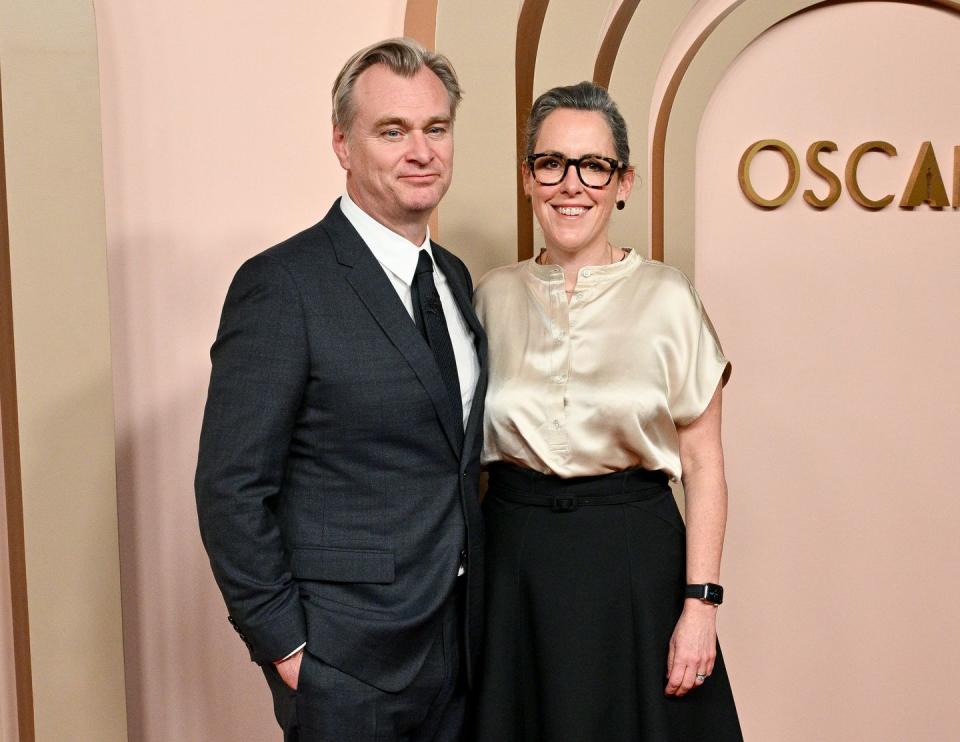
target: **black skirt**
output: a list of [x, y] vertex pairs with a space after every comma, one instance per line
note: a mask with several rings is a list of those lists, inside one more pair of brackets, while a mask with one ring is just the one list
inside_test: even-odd
[[735, 742], [742, 737], [730, 685], [719, 646], [714, 671], [705, 683], [681, 698], [664, 696], [668, 644], [683, 607], [685, 578], [685, 528], [664, 474], [640, 470], [593, 477], [560, 479], [502, 463], [490, 467], [490, 487], [484, 504], [487, 532], [486, 635], [479, 677], [475, 726], [478, 742]]

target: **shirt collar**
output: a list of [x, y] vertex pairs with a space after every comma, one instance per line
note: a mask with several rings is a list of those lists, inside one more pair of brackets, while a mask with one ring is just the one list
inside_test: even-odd
[[345, 192], [340, 201], [341, 211], [370, 249], [379, 263], [407, 285], [411, 285], [415, 274], [420, 250], [425, 248], [433, 261], [430, 239], [429, 227], [427, 227], [426, 236], [422, 245], [415, 244], [383, 225], [361, 209]]
[[[629, 248], [623, 248], [626, 254], [622, 259], [610, 264], [590, 266], [581, 269], [577, 283], [578, 287], [582, 285], [601, 283], [614, 279], [631, 271], [642, 261], [637, 250]], [[540, 265], [537, 261], [537, 256], [526, 260], [529, 273], [539, 279], [548, 282], [564, 282], [564, 270], [558, 266], [553, 264]]]

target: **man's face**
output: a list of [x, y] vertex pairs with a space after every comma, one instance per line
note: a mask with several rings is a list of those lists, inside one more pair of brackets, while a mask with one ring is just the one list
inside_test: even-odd
[[350, 196], [363, 210], [385, 226], [417, 243], [423, 239], [425, 226], [430, 215], [449, 187], [452, 174], [453, 138], [449, 96], [443, 84], [433, 72], [424, 67], [412, 78], [400, 77], [383, 64], [376, 64], [364, 71], [356, 81], [352, 96], [354, 115], [349, 132], [334, 127], [333, 147], [342, 167], [347, 171], [347, 189]]

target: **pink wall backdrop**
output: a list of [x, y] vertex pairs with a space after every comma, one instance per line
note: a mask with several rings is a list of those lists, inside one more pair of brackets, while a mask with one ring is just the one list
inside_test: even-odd
[[139, 742], [268, 740], [279, 738], [263, 679], [229, 625], [198, 537], [192, 482], [212, 342], [226, 288], [235, 269], [247, 257], [319, 220], [343, 187], [342, 172], [330, 150], [329, 89], [341, 64], [353, 51], [370, 42], [403, 32], [403, 0], [356, 0], [349, 3], [290, 0], [275, 5], [255, 0], [141, 0], [97, 0], [117, 433], [125, 651], [131, 740]]
[[[865, 211], [844, 194], [827, 212], [814, 212], [799, 196], [808, 186], [824, 196], [826, 186], [803, 166], [800, 188], [792, 201], [777, 211], [763, 211], [746, 202], [737, 185], [737, 160], [750, 143], [763, 138], [784, 139], [803, 157], [807, 146], [818, 139], [835, 140], [840, 151], [821, 159], [842, 177], [845, 160], [856, 144], [882, 138], [898, 146], [900, 157], [866, 156], [859, 182], [874, 199], [893, 192], [898, 202], [922, 140], [932, 140], [949, 189], [954, 145], [960, 144], [960, 56], [956, 54], [960, 14], [910, 4], [871, 2], [826, 7], [784, 22], [760, 38], [733, 63], [711, 100], [701, 126], [697, 155], [696, 281], [735, 367], [724, 405], [731, 507], [724, 573], [731, 599], [721, 612], [721, 628], [747, 739], [776, 742], [943, 740], [956, 738], [956, 689], [960, 680], [960, 647], [955, 640], [960, 604], [950, 591], [960, 559], [955, 418], [960, 413], [957, 278], [960, 274], [960, 210]], [[753, 178], [760, 193], [774, 196], [785, 183], [786, 168], [776, 155], [763, 153], [756, 161]]]
[[[736, 185], [736, 164], [745, 146], [762, 137], [785, 138], [801, 156], [814, 139], [834, 139], [842, 151], [823, 160], [840, 173], [851, 148], [867, 139], [884, 138], [901, 148], [899, 159], [868, 154], [860, 178], [869, 193], [901, 192], [921, 140], [931, 139], [948, 177], [959, 117], [958, 16], [914, 5], [872, 2], [828, 7], [786, 22], [756, 41], [731, 67], [707, 109], [698, 142], [696, 280], [736, 368], [724, 407], [732, 513], [723, 575], [731, 596], [720, 625], [748, 740], [950, 740], [950, 693], [960, 679], [960, 654], [950, 636], [960, 610], [937, 584], [952, 584], [960, 506], [949, 492], [956, 475], [949, 423], [960, 407], [955, 385], [960, 363], [951, 344], [960, 315], [956, 294], [958, 211], [865, 212], [844, 196], [831, 210], [817, 214], [797, 197], [777, 212], [762, 212], [746, 202]], [[342, 61], [363, 44], [402, 32], [405, 0], [340, 2], [227, 0], [97, 0], [117, 435], [126, 672], [131, 740], [225, 742], [278, 739], [262, 677], [229, 627], [198, 536], [191, 481], [212, 341], [227, 283], [242, 259], [318, 220], [342, 188], [342, 174], [329, 148], [329, 86]], [[681, 26], [661, 71], [654, 102], [690, 41], [733, 0], [701, 0]], [[756, 158], [755, 182], [763, 194], [780, 190], [784, 167], [770, 154]], [[804, 169], [801, 189], [823, 185]]]

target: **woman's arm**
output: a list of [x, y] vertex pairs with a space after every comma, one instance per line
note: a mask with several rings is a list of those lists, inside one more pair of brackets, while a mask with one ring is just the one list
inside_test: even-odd
[[[704, 413], [693, 422], [678, 429], [680, 453], [686, 508], [686, 584], [718, 583], [727, 511], [727, 495], [721, 438], [721, 386], [718, 387]], [[666, 695], [683, 696], [697, 684], [696, 674], [711, 675], [716, 655], [716, 607], [694, 598], [686, 598], [684, 608], [670, 641], [668, 657]]]

